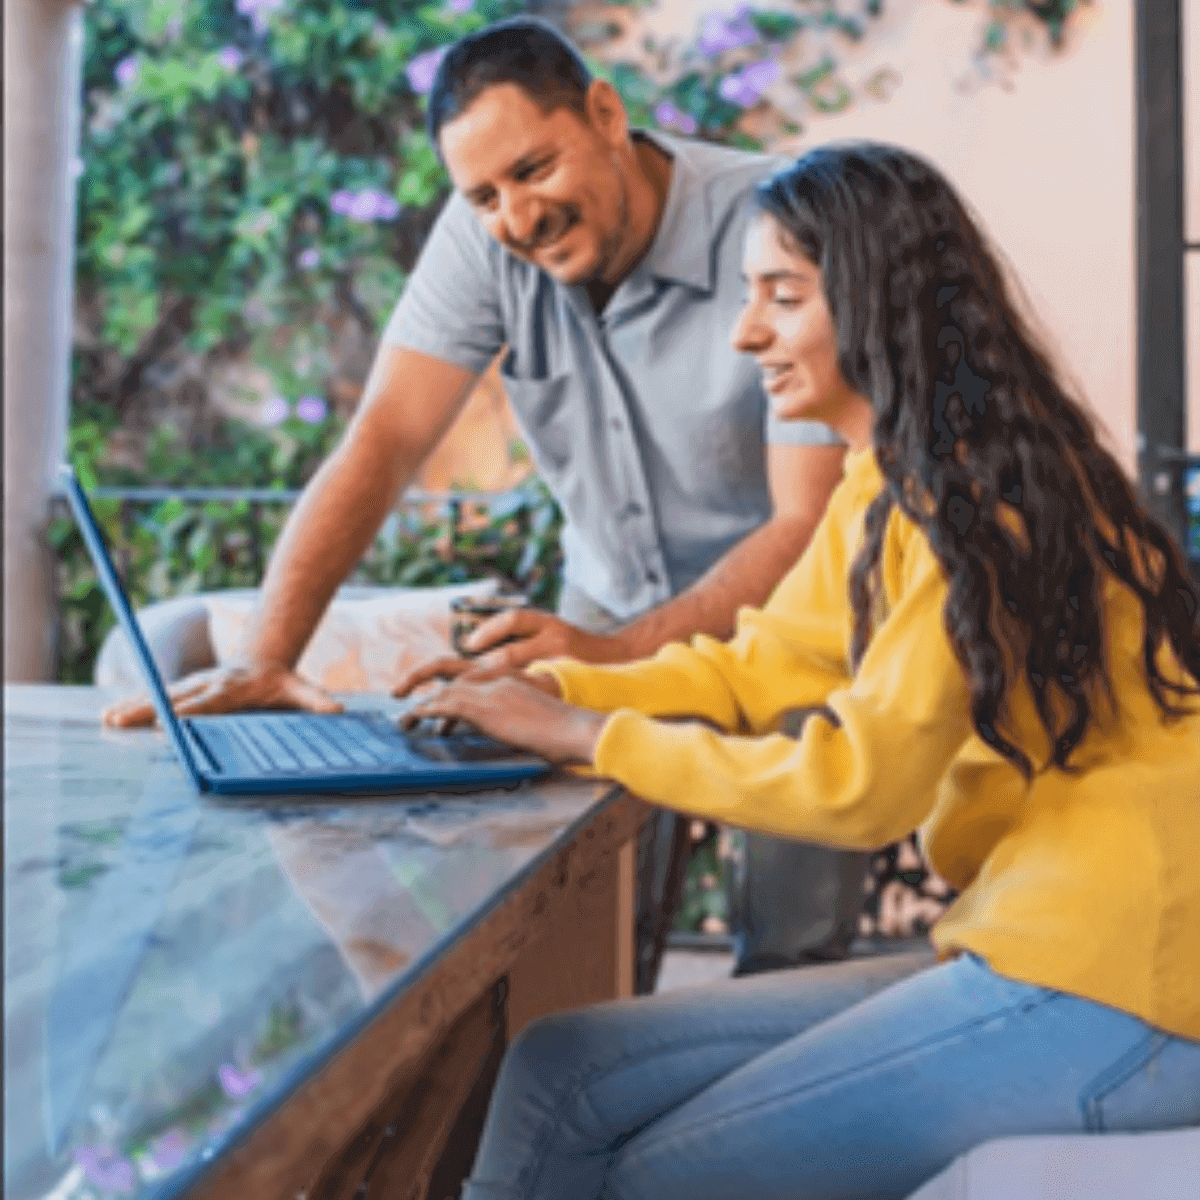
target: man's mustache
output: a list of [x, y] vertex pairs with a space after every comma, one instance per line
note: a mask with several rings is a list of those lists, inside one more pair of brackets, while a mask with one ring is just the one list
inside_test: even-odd
[[521, 253], [527, 256], [531, 256], [544, 246], [552, 243], [574, 226], [580, 219], [580, 212], [575, 205], [564, 205], [550, 212], [545, 213], [537, 222], [529, 239], [514, 242], [514, 247]]

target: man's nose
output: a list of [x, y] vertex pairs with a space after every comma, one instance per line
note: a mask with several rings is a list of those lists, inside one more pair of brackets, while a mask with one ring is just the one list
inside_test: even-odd
[[535, 197], [525, 194], [506, 192], [501, 192], [500, 201], [500, 218], [505, 236], [502, 240], [522, 246], [526, 246], [536, 239], [539, 226], [545, 215], [545, 208]]

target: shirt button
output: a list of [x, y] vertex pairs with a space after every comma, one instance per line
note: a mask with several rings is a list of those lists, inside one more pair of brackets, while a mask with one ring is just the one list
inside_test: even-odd
[[640, 516], [644, 511], [641, 505], [635, 501], [631, 501], [626, 507], [626, 515], [630, 517]]
[[646, 571], [645, 577], [648, 582], [653, 585], [657, 585], [660, 581], [660, 577], [657, 572], [651, 569]]
[[624, 427], [623, 422], [618, 418], [615, 417], [610, 420], [610, 425], [613, 430], [620, 432]]

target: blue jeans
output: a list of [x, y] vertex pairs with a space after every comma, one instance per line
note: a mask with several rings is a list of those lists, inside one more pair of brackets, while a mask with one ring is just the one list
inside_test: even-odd
[[919, 952], [779, 972], [557, 1014], [531, 1024], [514, 1039], [501, 1070], [475, 1166], [462, 1200], [746, 1200], [902, 1198], [973, 1146], [995, 1137], [1033, 1133], [1163, 1129], [1200, 1123], [1200, 1043], [1166, 1035], [1128, 1014], [1060, 992], [1004, 979], [971, 954], [934, 966], [931, 954]]

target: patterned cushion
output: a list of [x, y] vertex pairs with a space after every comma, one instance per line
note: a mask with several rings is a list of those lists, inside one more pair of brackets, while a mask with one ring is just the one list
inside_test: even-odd
[[[334, 692], [384, 691], [407, 670], [429, 658], [449, 652], [450, 600], [462, 596], [492, 595], [497, 588], [492, 580], [474, 583], [442, 588], [345, 588], [335, 597], [300, 659], [298, 673]], [[258, 599], [256, 592], [232, 591], [203, 595], [209, 618], [209, 634], [218, 664], [236, 659]]]

